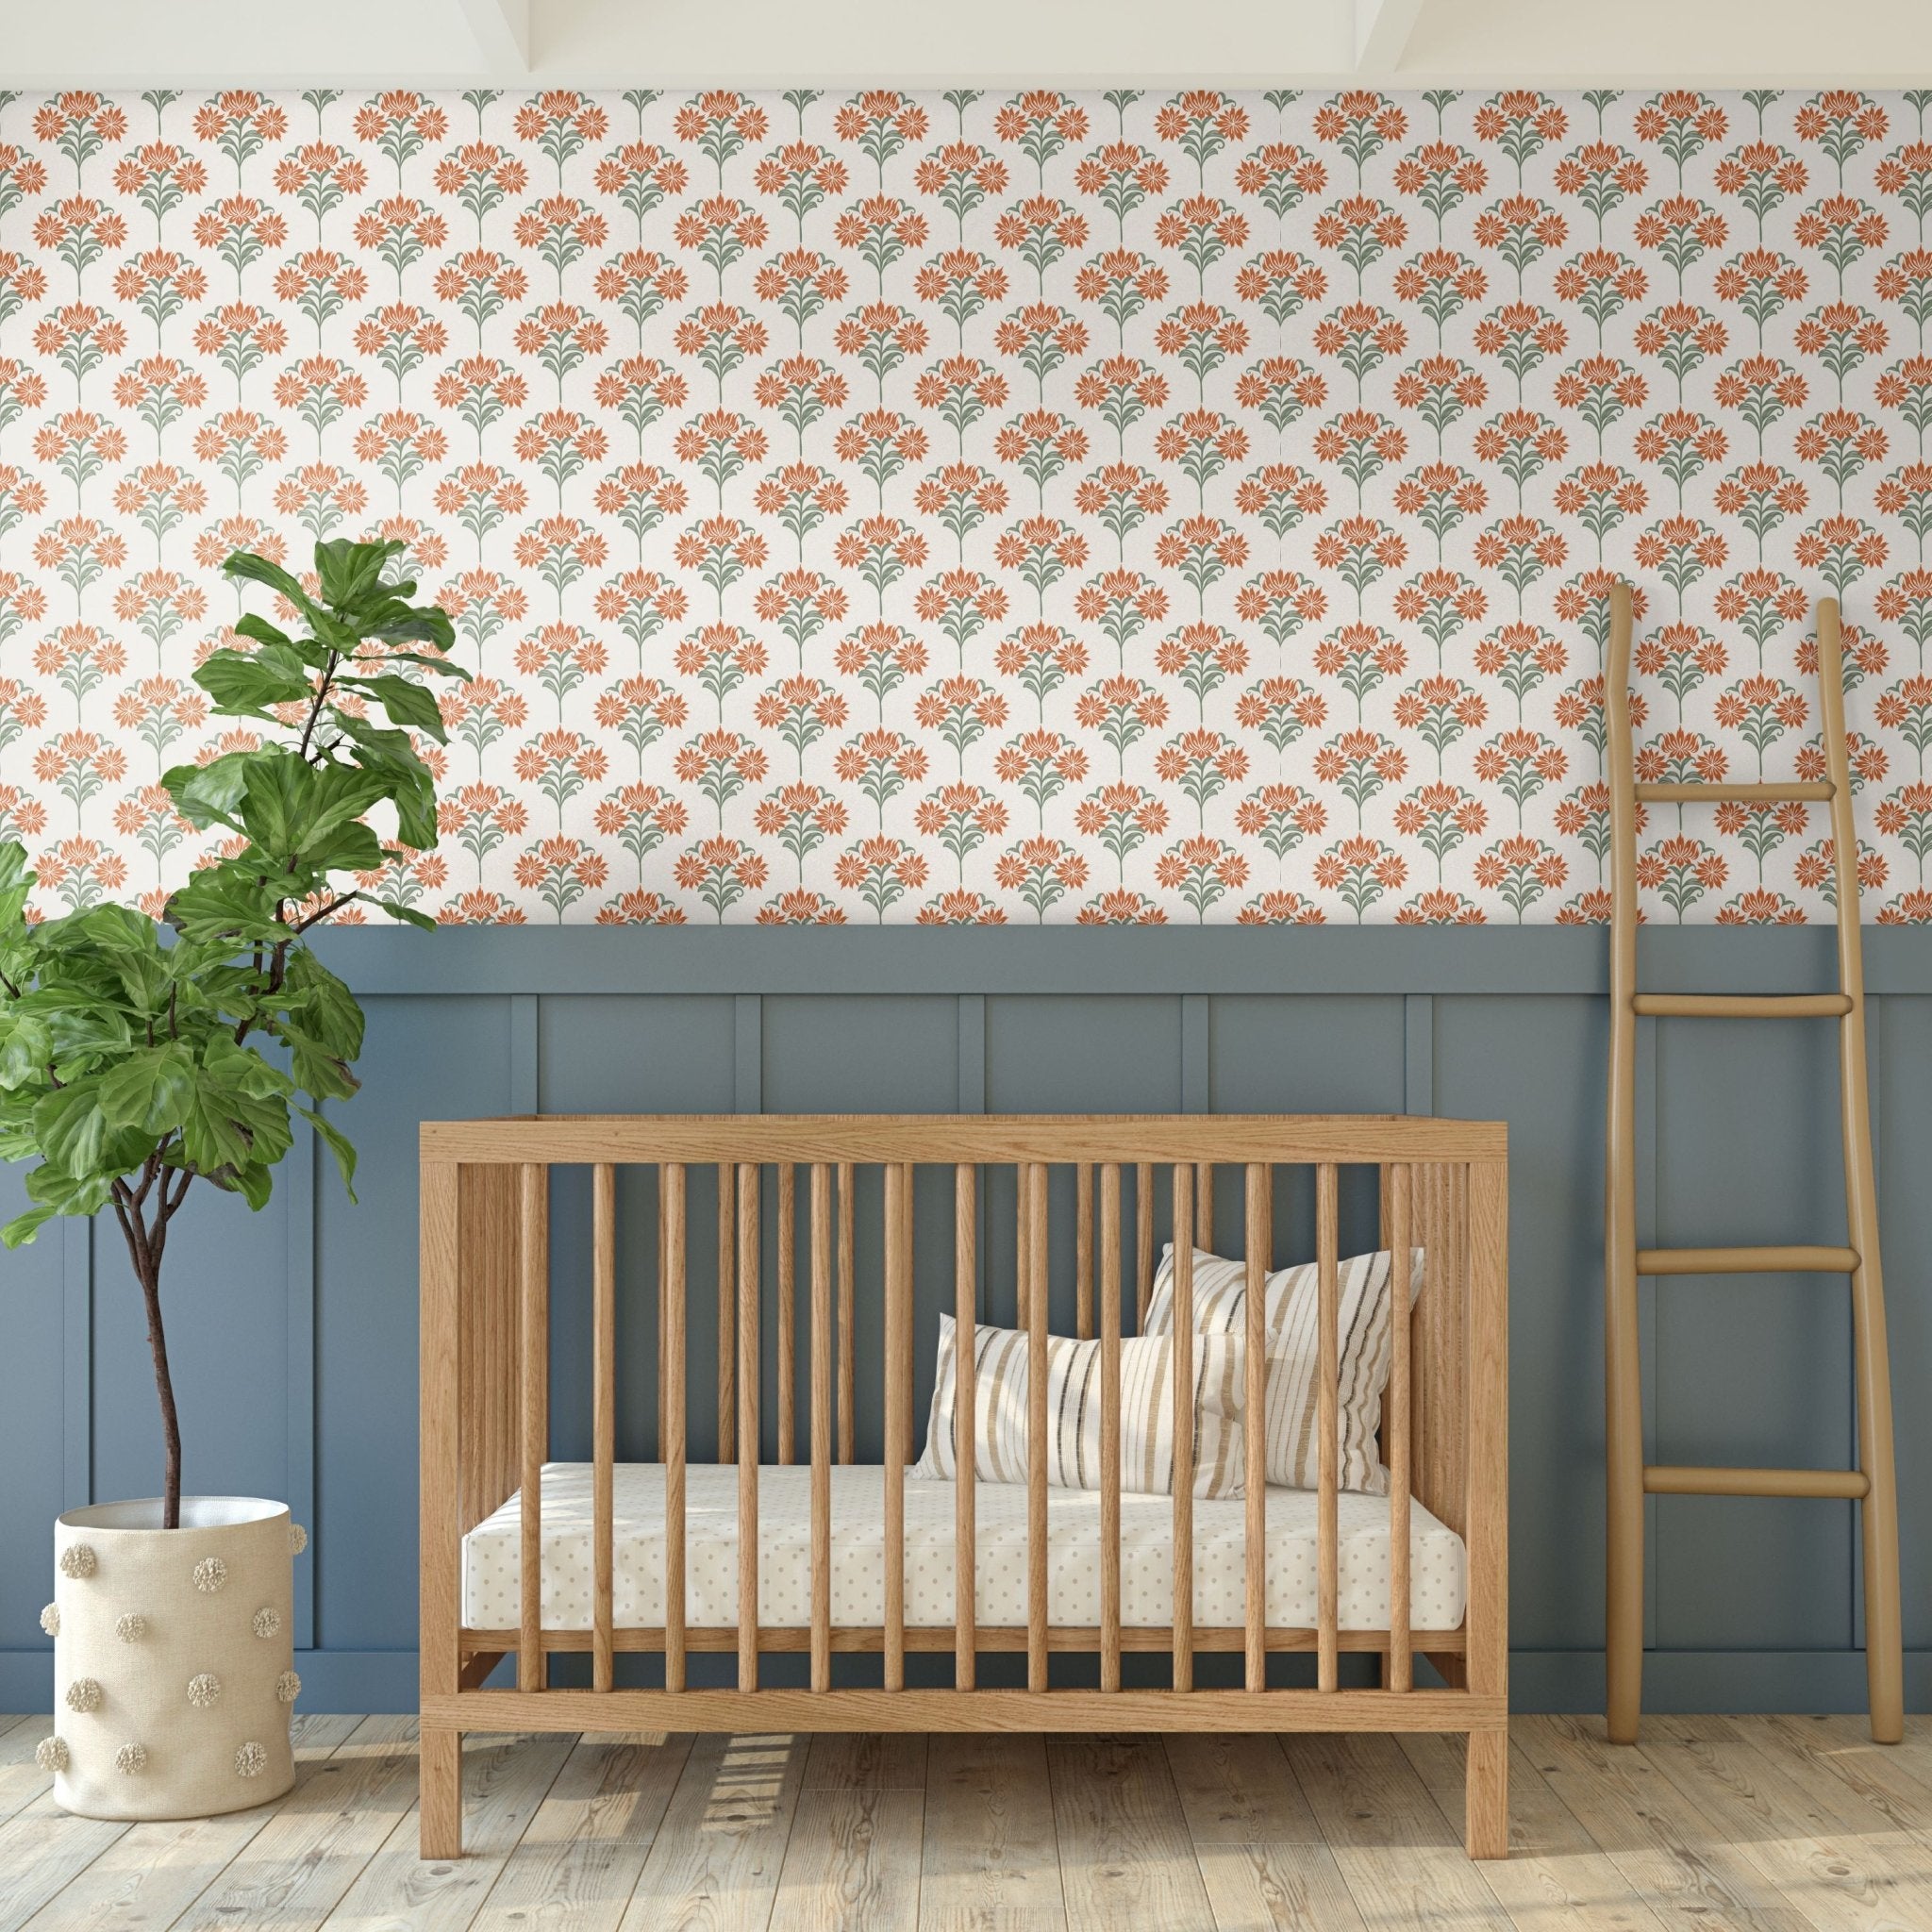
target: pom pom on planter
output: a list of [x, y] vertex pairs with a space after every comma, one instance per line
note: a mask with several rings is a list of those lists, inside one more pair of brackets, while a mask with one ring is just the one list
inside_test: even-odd
[[124, 1643], [132, 1643], [142, 1640], [148, 1632], [148, 1621], [145, 1616], [139, 1613], [125, 1613], [116, 1620], [115, 1630], [116, 1635]]
[[193, 1571], [193, 1579], [196, 1589], [204, 1593], [215, 1593], [224, 1587], [227, 1579], [227, 1568], [224, 1559], [217, 1556], [208, 1556], [196, 1562]]
[[148, 1754], [144, 1745], [137, 1741], [131, 1741], [122, 1745], [117, 1752], [114, 1760], [117, 1771], [124, 1774], [132, 1775], [141, 1773], [146, 1766]]
[[40, 1626], [46, 1635], [58, 1637], [60, 1627], [60, 1613], [58, 1604], [51, 1603], [44, 1607], [40, 1614]]
[[268, 1755], [264, 1747], [258, 1742], [251, 1740], [242, 1743], [235, 1753], [235, 1766], [238, 1776], [251, 1778], [258, 1775], [267, 1768]]
[[261, 1639], [270, 1639], [277, 1635], [282, 1627], [281, 1612], [271, 1607], [260, 1607], [254, 1615], [251, 1626], [256, 1637]]
[[308, 1531], [303, 1525], [291, 1522], [289, 1526], [288, 1537], [291, 1555], [300, 1555], [306, 1550], [308, 1541]]
[[70, 1760], [68, 1747], [65, 1741], [57, 1735], [41, 1740], [36, 1747], [35, 1759], [38, 1769], [50, 1774], [66, 1772]]
[[210, 1708], [220, 1696], [222, 1687], [219, 1678], [211, 1674], [202, 1673], [192, 1677], [187, 1686], [187, 1701], [195, 1708]]
[[70, 1684], [65, 1693], [64, 1702], [71, 1710], [83, 1713], [98, 1710], [103, 1703], [103, 1689], [97, 1680], [91, 1677], [78, 1677]]
[[93, 1575], [96, 1569], [96, 1556], [91, 1545], [75, 1543], [68, 1546], [62, 1551], [58, 1560], [58, 1568], [63, 1574], [71, 1578], [83, 1579]]
[[276, 1681], [275, 1691], [279, 1702], [291, 1705], [301, 1693], [301, 1679], [296, 1672], [291, 1670], [281, 1673]]

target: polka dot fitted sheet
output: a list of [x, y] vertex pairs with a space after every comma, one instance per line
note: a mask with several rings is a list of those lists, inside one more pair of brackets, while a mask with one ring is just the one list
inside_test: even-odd
[[[582, 1462], [546, 1464], [541, 1479], [542, 1623], [547, 1629], [590, 1629], [592, 1613], [592, 1466]], [[884, 1619], [883, 1471], [875, 1465], [834, 1466], [831, 1470], [833, 1624], [875, 1627]], [[810, 1619], [810, 1474], [808, 1466], [765, 1467], [759, 1471], [759, 1623], [807, 1627]], [[617, 1464], [614, 1474], [613, 1620], [618, 1626], [661, 1626], [664, 1613], [662, 1464]], [[735, 1625], [738, 1601], [737, 1469], [694, 1463], [687, 1469], [687, 1624]], [[982, 1625], [1023, 1625], [1026, 1621], [1026, 1488], [981, 1481], [976, 1487], [976, 1616]], [[908, 1625], [950, 1626], [955, 1604], [955, 1485], [908, 1477], [905, 1485]], [[1271, 1626], [1313, 1627], [1318, 1610], [1317, 1497], [1312, 1491], [1272, 1488], [1267, 1491], [1266, 1617]], [[1054, 1489], [1048, 1495], [1049, 1616], [1055, 1624], [1097, 1625], [1100, 1614], [1099, 1492]], [[1344, 1491], [1339, 1498], [1340, 1621], [1342, 1628], [1386, 1628], [1389, 1594], [1389, 1500]], [[1121, 1613], [1125, 1626], [1166, 1626], [1172, 1610], [1171, 1498], [1130, 1494], [1121, 1497]], [[519, 1498], [514, 1495], [463, 1539], [463, 1621], [470, 1628], [512, 1628], [520, 1620]], [[1194, 1501], [1194, 1613], [1197, 1625], [1238, 1625], [1244, 1620], [1243, 1500]], [[1467, 1594], [1463, 1541], [1417, 1503], [1411, 1506], [1411, 1626], [1439, 1631], [1460, 1626]]]

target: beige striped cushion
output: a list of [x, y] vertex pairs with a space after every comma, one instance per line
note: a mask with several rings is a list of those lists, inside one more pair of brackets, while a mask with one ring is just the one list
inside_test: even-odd
[[[982, 1480], [1024, 1484], [1028, 1478], [1028, 1338], [1024, 1331], [980, 1325], [974, 1330], [974, 1474]], [[1201, 1332], [1194, 1341], [1194, 1496], [1224, 1499], [1243, 1494], [1244, 1335]], [[1124, 1339], [1121, 1345], [1121, 1482], [1124, 1492], [1172, 1493], [1174, 1456], [1170, 1338]], [[1093, 1491], [1101, 1488], [1101, 1342], [1048, 1337], [1048, 1485]], [[957, 1353], [954, 1318], [941, 1314], [937, 1375], [925, 1450], [911, 1474], [949, 1481], [957, 1475], [955, 1434]]]
[[[1318, 1487], [1317, 1398], [1319, 1270], [1314, 1263], [1273, 1273], [1266, 1279], [1267, 1374], [1264, 1427], [1266, 1479], [1270, 1485], [1312, 1489]], [[1391, 1366], [1390, 1253], [1384, 1251], [1342, 1259], [1339, 1265], [1339, 1487], [1385, 1494], [1388, 1479], [1377, 1446], [1382, 1397]], [[1223, 1258], [1196, 1249], [1193, 1261], [1192, 1294], [1196, 1335], [1246, 1331], [1246, 1267], [1244, 1261]], [[1143, 1332], [1165, 1336], [1173, 1325], [1173, 1251], [1170, 1243], [1159, 1260]], [[1424, 1252], [1414, 1249], [1407, 1302], [1411, 1307], [1423, 1279]]]

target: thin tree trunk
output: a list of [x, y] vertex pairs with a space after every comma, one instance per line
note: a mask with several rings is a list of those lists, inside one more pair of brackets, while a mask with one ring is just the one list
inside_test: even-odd
[[164, 1451], [164, 1529], [179, 1527], [181, 1483], [181, 1446], [177, 1413], [170, 1371], [159, 1295], [158, 1258], [151, 1256], [136, 1256], [135, 1264], [146, 1306], [149, 1341], [162, 1422]]
[[[167, 1225], [192, 1181], [192, 1173], [183, 1172], [177, 1192], [170, 1199], [168, 1171], [154, 1161], [140, 1190], [129, 1189], [124, 1181], [114, 1184], [113, 1204], [146, 1308], [149, 1343], [161, 1418], [164, 1452], [163, 1528], [179, 1528], [181, 1483], [181, 1451], [178, 1417], [170, 1370], [160, 1299], [160, 1269], [166, 1242]], [[156, 1190], [151, 1224], [143, 1213], [150, 1186]]]

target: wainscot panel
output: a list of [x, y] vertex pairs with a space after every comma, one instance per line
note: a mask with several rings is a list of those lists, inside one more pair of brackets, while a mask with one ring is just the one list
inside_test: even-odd
[[[1603, 934], [1591, 930], [615, 931], [577, 929], [341, 933], [326, 947], [369, 1006], [364, 1091], [341, 1118], [362, 1151], [358, 1206], [304, 1144], [261, 1217], [208, 1195], [180, 1225], [169, 1280], [191, 1488], [285, 1494], [316, 1533], [297, 1583], [306, 1706], [406, 1709], [414, 1704], [416, 1126], [421, 1119], [525, 1110], [1400, 1110], [1507, 1119], [1512, 1130], [1512, 1571], [1515, 1702], [1524, 1708], [1593, 1708], [1602, 1697], [1601, 1171], [1607, 974]], [[158, 1451], [141, 1323], [115, 1228], [57, 1227], [0, 1263], [8, 1310], [0, 1391], [0, 1708], [48, 1707], [52, 1662], [36, 1617], [48, 1593], [49, 1521], [60, 1507], [152, 1490]], [[1857, 1519], [1849, 1504], [1653, 1501], [1648, 1696], [1654, 1708], [1858, 1708]], [[1825, 1022], [1774, 1027], [1672, 1021], [1641, 1028], [1640, 1113], [1645, 1242], [1842, 1238], [1832, 1044]], [[1648, 1427], [1662, 1458], [1842, 1464], [1853, 1453], [1848, 1312], [1839, 1283], [1672, 1281], [1644, 1302]], [[1915, 1708], [1932, 1704], [1932, 1414], [1910, 1395], [1932, 1377], [1932, 1205], [1921, 1181], [1932, 1157], [1932, 934], [1869, 928], [1873, 1078], [1899, 1424], [1908, 1691]], [[1646, 931], [1645, 983], [1661, 990], [1780, 990], [1829, 983], [1829, 932]], [[588, 1456], [588, 1177], [568, 1173], [553, 1183], [557, 1453]], [[620, 1187], [622, 1451], [649, 1455], [657, 1440], [650, 1259], [656, 1176], [635, 1172]], [[930, 1391], [932, 1321], [950, 1294], [950, 1208], [937, 1184], [918, 1201], [921, 1427]], [[1072, 1185], [1055, 1197], [1055, 1323], [1072, 1325]], [[1012, 1256], [983, 1255], [988, 1314], [1011, 1318]], [[1285, 1182], [1277, 1206], [1283, 1248], [1310, 1240], [1303, 1191]], [[691, 1324], [691, 1386], [715, 1386], [715, 1324]], [[1344, 1240], [1373, 1237], [1373, 1200], [1345, 1193]], [[693, 1238], [693, 1307], [712, 1305], [708, 1241]], [[860, 1453], [878, 1451], [877, 1391], [860, 1391]], [[1233, 1187], [1216, 1201], [1218, 1239], [1239, 1244]], [[704, 1176], [691, 1204], [694, 1231], [714, 1224]], [[0, 1212], [19, 1198], [19, 1174], [0, 1171]], [[861, 1360], [880, 1341], [861, 1319]]]

